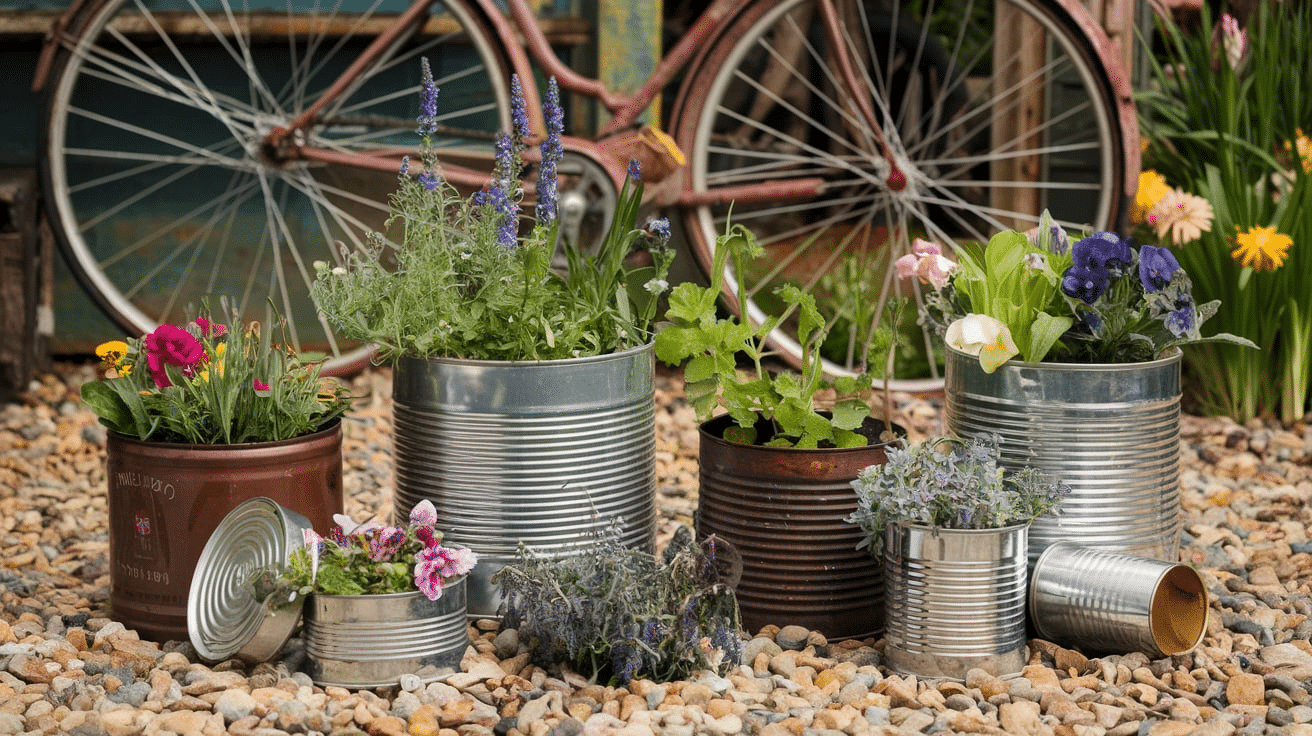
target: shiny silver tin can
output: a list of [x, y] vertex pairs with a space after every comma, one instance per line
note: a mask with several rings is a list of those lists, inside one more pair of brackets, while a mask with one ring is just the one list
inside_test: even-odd
[[419, 592], [360, 595], [335, 595], [313, 594], [306, 600], [303, 618], [307, 673], [317, 685], [362, 688], [396, 685], [402, 675], [415, 674], [423, 681], [432, 681], [458, 670], [469, 641], [466, 608], [466, 577], [447, 582], [441, 597], [434, 601]]
[[1187, 565], [1097, 550], [1061, 541], [1048, 547], [1035, 563], [1028, 602], [1035, 631], [1043, 638], [1093, 652], [1143, 652], [1156, 659], [1193, 650], [1205, 634], [1209, 603], [1206, 587], [1198, 571]]
[[404, 520], [413, 506], [424, 499], [432, 500], [448, 542], [471, 547], [481, 560], [468, 579], [470, 616], [495, 616], [501, 599], [490, 577], [514, 559], [521, 542], [546, 557], [585, 553], [601, 529], [618, 522], [623, 544], [655, 551], [655, 463], [654, 362], [651, 345], [614, 354], [576, 359], [533, 362], [401, 359], [393, 373], [396, 517]]
[[961, 530], [892, 523], [887, 526], [884, 539], [885, 661], [894, 670], [919, 676], [963, 679], [969, 669], [980, 668], [999, 676], [1020, 672], [1026, 661], [1027, 525], [1017, 525], [999, 529]]
[[1031, 527], [1029, 558], [1033, 562], [1047, 546], [1062, 540], [1076, 540], [1084, 546], [1171, 561], [1178, 559], [1182, 514], [1179, 484], [1180, 352], [1156, 361], [1126, 364], [1081, 364], [1008, 362], [989, 375], [983, 371], [975, 357], [948, 348], [946, 359], [944, 424], [948, 432], [965, 438], [991, 432], [1001, 436], [1001, 464], [1014, 470], [1031, 464], [1068, 484], [1073, 491], [1061, 501], [1058, 512], [1038, 518]]

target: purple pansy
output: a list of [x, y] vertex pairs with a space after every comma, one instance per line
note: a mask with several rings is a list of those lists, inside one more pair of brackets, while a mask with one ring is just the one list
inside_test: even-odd
[[1168, 248], [1144, 245], [1139, 249], [1139, 274], [1140, 280], [1146, 292], [1154, 292], [1166, 287], [1170, 283], [1173, 276], [1180, 268], [1178, 261]]

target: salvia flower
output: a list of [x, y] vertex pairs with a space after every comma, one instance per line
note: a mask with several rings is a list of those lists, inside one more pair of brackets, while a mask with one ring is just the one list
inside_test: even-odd
[[419, 124], [416, 132], [422, 137], [430, 137], [437, 131], [437, 105], [438, 91], [427, 57], [421, 59], [421, 111], [417, 119]]
[[642, 177], [642, 163], [637, 159], [630, 159], [627, 170], [627, 175], [629, 179], [635, 182], [640, 181]]
[[557, 80], [553, 77], [549, 80], [544, 110], [547, 132], [547, 136], [541, 144], [541, 163], [538, 171], [536, 216], [539, 223], [550, 224], [556, 220], [558, 201], [558, 163], [563, 155], [563, 145], [561, 139], [563, 134], [564, 120]]

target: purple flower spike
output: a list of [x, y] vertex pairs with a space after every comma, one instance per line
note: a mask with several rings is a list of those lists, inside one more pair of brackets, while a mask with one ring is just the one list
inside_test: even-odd
[[404, 177], [408, 176], [410, 165], [410, 160], [408, 155], [403, 156], [400, 169], [400, 176]]
[[636, 159], [629, 159], [627, 174], [629, 179], [635, 181], [641, 180], [642, 176], [642, 166], [640, 161]]
[[516, 139], [521, 141], [531, 134], [521, 82], [517, 74], [513, 74], [511, 78], [512, 132]]
[[537, 187], [538, 200], [536, 214], [539, 223], [548, 224], [556, 220], [558, 200], [557, 177], [557, 165], [563, 154], [561, 139], [563, 131], [563, 114], [557, 80], [553, 76], [548, 83], [547, 97], [544, 107], [548, 135], [541, 145], [541, 164], [539, 168]]
[[496, 168], [495, 177], [486, 201], [500, 217], [498, 231], [498, 243], [507, 248], [517, 246], [519, 205], [512, 194], [515, 183], [513, 179], [517, 170], [510, 136], [502, 132], [497, 135], [496, 144]]
[[667, 217], [653, 217], [648, 220], [646, 224], [646, 231], [657, 238], [663, 243], [668, 242], [671, 236], [670, 223]]
[[435, 174], [432, 171], [426, 170], [418, 176], [418, 181], [429, 191], [434, 191], [438, 186], [440, 182], [440, 178]]
[[419, 124], [417, 132], [421, 137], [428, 137], [435, 133], [437, 128], [437, 102], [438, 92], [427, 57], [422, 57], [421, 62], [421, 112], [417, 119]]
[[1154, 292], [1166, 287], [1180, 266], [1176, 258], [1167, 248], [1145, 245], [1140, 248], [1139, 255], [1139, 272], [1140, 280], [1146, 292]]

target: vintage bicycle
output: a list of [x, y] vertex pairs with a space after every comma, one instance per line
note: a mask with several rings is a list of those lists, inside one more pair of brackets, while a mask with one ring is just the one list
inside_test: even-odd
[[[60, 248], [85, 290], [125, 329], [137, 334], [174, 319], [203, 293], [226, 293], [255, 315], [276, 304], [300, 348], [326, 350], [337, 371], [363, 365], [369, 347], [340, 343], [307, 297], [314, 261], [342, 258], [334, 243], [363, 248], [369, 231], [382, 233], [401, 156], [415, 151], [420, 55], [430, 58], [440, 89], [443, 176], [460, 186], [481, 187], [490, 172], [492, 131], [509, 128], [510, 73], [523, 79], [533, 130], [542, 130], [539, 84], [556, 76], [574, 111], [579, 100], [596, 100], [605, 120], [592, 126], [574, 120], [561, 167], [562, 214], [569, 235], [583, 242], [603, 230], [629, 158], [644, 163], [649, 203], [682, 224], [688, 250], [704, 269], [712, 262], [715, 237], [730, 217], [755, 231], [769, 254], [752, 272], [731, 274], [727, 289], [745, 279], [749, 303], [726, 302], [756, 322], [774, 313], [773, 287], [789, 279], [814, 292], [833, 327], [825, 368], [837, 375], [863, 366], [870, 320], [899, 289], [889, 264], [918, 236], [951, 243], [986, 238], [999, 228], [1032, 226], [1046, 207], [1068, 228], [1117, 226], [1139, 171], [1138, 137], [1128, 78], [1115, 60], [1106, 37], [1076, 0], [707, 0], [645, 82], [631, 93], [619, 93], [566, 64], [557, 47], [588, 30], [539, 16], [526, 0], [135, 0], [76, 0], [52, 30], [38, 67], [36, 86], [46, 92], [40, 164], [45, 206]], [[794, 361], [801, 350], [787, 321], [773, 335], [779, 355]], [[638, 122], [657, 97], [668, 132]]]

